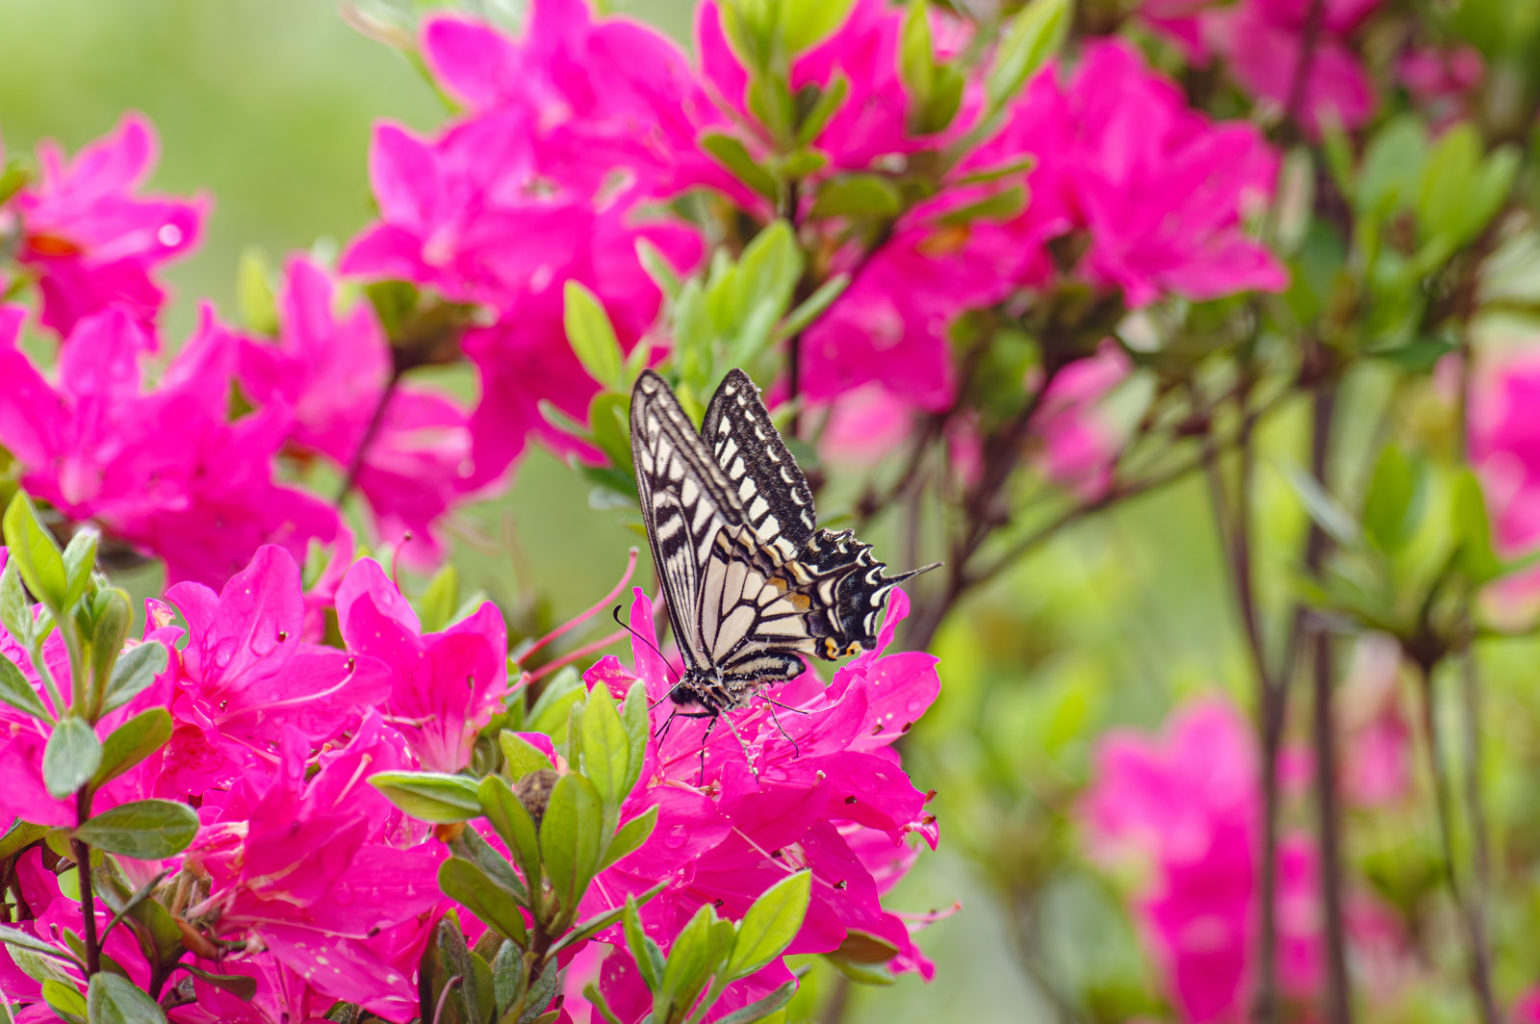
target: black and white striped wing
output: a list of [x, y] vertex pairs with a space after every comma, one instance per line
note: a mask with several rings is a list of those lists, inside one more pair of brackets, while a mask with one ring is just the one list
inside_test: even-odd
[[700, 434], [742, 502], [748, 521], [763, 545], [778, 548], [784, 560], [795, 557], [799, 548], [817, 530], [813, 496], [805, 477], [772, 422], [752, 380], [739, 368], [727, 373], [708, 406]]
[[712, 663], [711, 646], [701, 629], [702, 579], [722, 528], [741, 526], [743, 518], [741, 502], [666, 383], [653, 372], [644, 370], [633, 389], [630, 413], [634, 464], [644, 524], [680, 650], [689, 668], [705, 669]]

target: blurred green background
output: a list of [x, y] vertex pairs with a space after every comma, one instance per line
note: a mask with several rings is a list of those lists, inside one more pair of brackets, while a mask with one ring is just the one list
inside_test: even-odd
[[[925, 856], [890, 903], [899, 910], [925, 911], [961, 901], [962, 911], [926, 930], [920, 943], [938, 964], [933, 985], [907, 975], [890, 989], [855, 989], [846, 1020], [1023, 1022], [1044, 1018], [1043, 995], [1018, 964], [1013, 944], [1043, 945], [1050, 972], [1082, 978], [1140, 976], [1133, 939], [1107, 892], [1089, 891], [1083, 880], [1059, 887], [1032, 872], [1062, 856], [1066, 832], [1053, 796], [1086, 771], [1088, 722], [1159, 720], [1174, 694], [1247, 678], [1223, 598], [1213, 537], [1199, 489], [1190, 487], [1148, 499], [1073, 531], [964, 611], [964, 623], [939, 637], [944, 696], [907, 751], [917, 785], [939, 788], [942, 852]], [[342, 243], [372, 217], [366, 167], [371, 124], [386, 117], [429, 131], [446, 111], [405, 58], [350, 29], [334, 4], [318, 0], [0, 0], [0, 137], [13, 155], [52, 137], [70, 151], [109, 131], [125, 110], [139, 109], [155, 122], [163, 150], [155, 190], [211, 195], [214, 207], [201, 249], [168, 274], [175, 290], [166, 330], [173, 341], [190, 329], [200, 298], [233, 317], [236, 271], [242, 252], [256, 246], [275, 262], [291, 251]], [[525, 460], [511, 496], [474, 509], [457, 526], [461, 573], [506, 607], [538, 591], [558, 622], [593, 602], [615, 582], [633, 538], [612, 512], [589, 508], [586, 484], [541, 452]], [[628, 6], [683, 38], [692, 5], [683, 0], [653, 0]], [[1281, 511], [1266, 527], [1291, 537], [1300, 527], [1285, 485], [1271, 472], [1264, 479]], [[1003, 897], [1018, 883], [1043, 888], [1035, 918], [1023, 920]]]

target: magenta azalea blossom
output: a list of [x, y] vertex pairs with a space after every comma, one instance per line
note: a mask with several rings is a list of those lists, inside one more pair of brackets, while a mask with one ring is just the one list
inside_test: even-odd
[[304, 257], [291, 260], [279, 305], [280, 334], [276, 340], [242, 338], [238, 366], [238, 380], [247, 397], [260, 407], [279, 409], [289, 417], [288, 446], [302, 454], [322, 454], [347, 473], [357, 459], [356, 486], [368, 501], [383, 540], [395, 545], [412, 535], [403, 551], [416, 563], [435, 563], [443, 554], [432, 528], [460, 496], [461, 476], [469, 466], [470, 441], [465, 414], [453, 401], [434, 391], [399, 383], [392, 390], [371, 436], [368, 431], [393, 375], [391, 350], [372, 310], [362, 303], [341, 317], [334, 310], [336, 288], [323, 269]]
[[[710, 902], [728, 916], [740, 916], [761, 892], [789, 873], [807, 867], [813, 875], [812, 904], [790, 952], [830, 952], [859, 945], [866, 951], [881, 950], [894, 968], [930, 971], [904, 920], [882, 906], [879, 897], [911, 860], [911, 835], [935, 846], [936, 820], [924, 810], [927, 797], [907, 779], [891, 746], [933, 702], [940, 689], [933, 656], [922, 653], [885, 653], [908, 606], [902, 592], [894, 591], [877, 647], [837, 671], [827, 688], [812, 672], [764, 691], [767, 698], [721, 722], [708, 736], [704, 720], [676, 718], [661, 743], [650, 741], [643, 783], [627, 801], [622, 818], [658, 806], [659, 822], [645, 846], [599, 877], [589, 899], [598, 909], [667, 879], [670, 888], [643, 908], [644, 925], [664, 945], [699, 907]], [[591, 669], [586, 680], [623, 695], [638, 677], [654, 702], [653, 729], [656, 736], [677, 708], [666, 697], [674, 683], [664, 662], [652, 650], [652, 604], [638, 588], [630, 615], [639, 635], [633, 646], [634, 674], [610, 656]], [[628, 955], [616, 951], [600, 977], [612, 1007], [640, 1006], [639, 980], [624, 965]], [[714, 1010], [719, 1013], [764, 994], [786, 980], [786, 970], [777, 963], [737, 986], [738, 992]]]
[[167, 598], [181, 611], [189, 628], [171, 708], [176, 728], [165, 753], [166, 767], [161, 784], [164, 796], [183, 797], [230, 786], [247, 771], [277, 759], [273, 738], [283, 732], [315, 749], [357, 725], [363, 709], [383, 703], [391, 688], [387, 664], [302, 640], [304, 607], [298, 567], [285, 549], [269, 546], [261, 548], [245, 570], [231, 578], [219, 595], [199, 583], [185, 582], [171, 588]]
[[153, 276], [161, 265], [188, 252], [196, 243], [209, 203], [202, 197], [186, 200], [138, 193], [157, 161], [157, 140], [152, 126], [141, 115], [125, 115], [113, 134], [84, 148], [70, 161], [51, 140], [38, 145], [41, 180], [21, 191], [10, 201], [21, 225], [20, 263], [37, 274], [42, 297], [41, 322], [66, 336], [82, 318], [117, 303], [143, 325], [152, 324], [165, 300], [165, 291]]
[[441, 633], [423, 635], [415, 612], [374, 560], [356, 561], [336, 592], [337, 620], [348, 651], [362, 662], [372, 660], [389, 668], [392, 692], [384, 702], [377, 702], [406, 741], [422, 770], [454, 773], [468, 766], [475, 737], [502, 705], [507, 679], [507, 643], [504, 622], [496, 607], [486, 602], [467, 618]]
[[370, 713], [345, 747], [319, 756], [320, 771], [307, 775], [309, 739], [291, 729], [282, 731], [276, 772], [244, 775], [226, 796], [205, 802], [205, 825], [187, 856], [188, 864], [210, 880], [210, 896], [188, 916], [210, 916], [224, 935], [254, 937], [282, 965], [320, 993], [359, 1004], [389, 1020], [405, 1022], [415, 1015], [417, 1003], [413, 974], [441, 898], [435, 880], [443, 849], [432, 843], [402, 848], [409, 825], [387, 800], [365, 781], [370, 774], [410, 764], [402, 741]]

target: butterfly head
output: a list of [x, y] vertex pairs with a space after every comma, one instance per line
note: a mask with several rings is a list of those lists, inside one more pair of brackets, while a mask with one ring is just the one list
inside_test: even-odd
[[719, 672], [700, 669], [687, 669], [684, 675], [669, 693], [670, 699], [677, 705], [684, 707], [695, 706], [713, 716], [732, 709], [735, 705]]

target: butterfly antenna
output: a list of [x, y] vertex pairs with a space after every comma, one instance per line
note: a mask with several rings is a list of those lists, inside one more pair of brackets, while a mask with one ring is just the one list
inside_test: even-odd
[[[621, 605], [617, 604], [612, 610], [612, 617], [619, 626], [631, 633], [633, 637], [640, 640], [657, 655], [676, 685], [680, 680], [678, 676], [674, 671], [667, 659], [653, 642], [620, 619]], [[661, 701], [653, 703], [649, 708], [656, 707]]]
[[780, 723], [775, 711], [776, 706], [802, 713], [809, 713], [798, 709], [781, 704], [766, 697], [765, 699], [770, 707], [770, 716], [774, 725], [780, 733], [793, 747], [794, 757], [800, 757], [800, 748], [795, 739], [791, 737]]
[[938, 561], [922, 567], [911, 570], [905, 572], [888, 578], [887, 582], [893, 584], [897, 584], [916, 576], [926, 573], [941, 567], [943, 563]]

